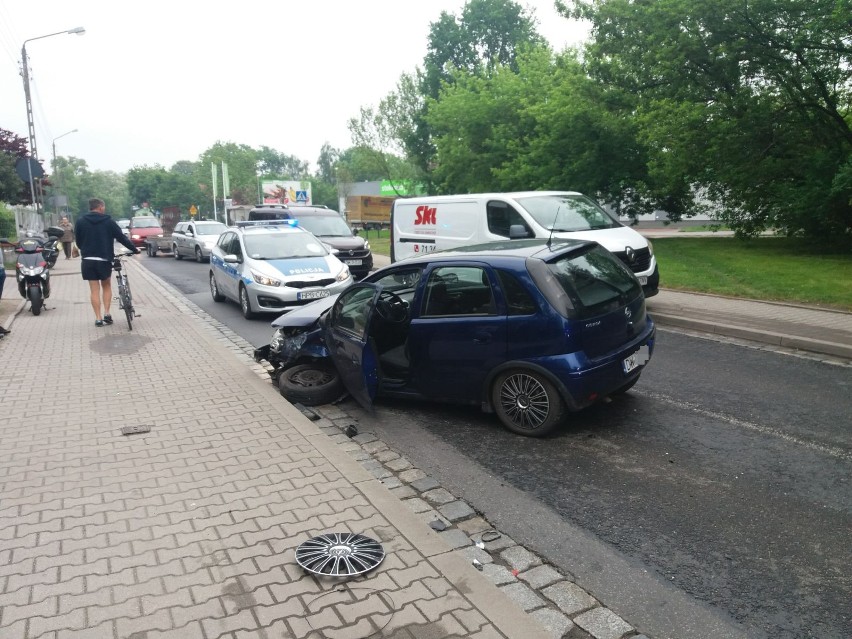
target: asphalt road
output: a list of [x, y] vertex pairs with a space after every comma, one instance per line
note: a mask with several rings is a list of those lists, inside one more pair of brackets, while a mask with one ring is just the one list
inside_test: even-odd
[[[848, 434], [852, 412], [852, 369], [660, 330], [656, 355], [632, 393], [573, 416], [567, 425], [546, 441], [518, 437], [502, 429], [495, 418], [473, 409], [421, 403], [383, 401], [371, 416], [349, 401], [345, 406], [358, 418], [361, 431], [371, 431], [480, 512], [500, 530], [546, 558], [650, 637], [704, 637], [719, 624], [740, 625], [749, 637], [842, 639], [852, 636], [852, 575], [849, 570], [852, 541], [852, 448]], [[244, 321], [236, 304], [214, 304], [207, 289], [207, 265], [182, 263], [163, 257], [142, 262], [256, 346], [269, 341], [268, 320]]]

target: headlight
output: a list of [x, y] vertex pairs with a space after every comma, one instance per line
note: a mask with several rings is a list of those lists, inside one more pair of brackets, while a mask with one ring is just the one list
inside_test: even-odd
[[650, 255], [654, 255], [653, 245], [651, 241], [649, 240], [647, 240]]
[[365, 240], [364, 244], [364, 248], [365, 250], [369, 250], [370, 249], [370, 245], [368, 241]]
[[208, 241], [203, 242], [204, 249], [212, 249], [213, 245], [213, 242], [206, 242]]
[[270, 341], [270, 350], [274, 352], [278, 351], [280, 347], [282, 338], [282, 334], [281, 329], [277, 329], [274, 333]]
[[274, 279], [251, 270], [251, 274], [254, 281], [261, 285], [277, 287], [281, 284], [280, 280]]
[[348, 279], [350, 276], [349, 268], [345, 264], [343, 268], [336, 277], [336, 282], [342, 282]]
[[131, 238], [134, 239], [141, 239], [141, 236], [138, 234], [131, 234]]

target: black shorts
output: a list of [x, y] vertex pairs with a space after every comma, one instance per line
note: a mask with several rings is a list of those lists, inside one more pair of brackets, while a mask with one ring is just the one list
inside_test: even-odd
[[112, 267], [112, 262], [87, 259], [83, 259], [81, 268], [82, 278], [85, 280], [97, 280], [101, 281], [110, 279]]

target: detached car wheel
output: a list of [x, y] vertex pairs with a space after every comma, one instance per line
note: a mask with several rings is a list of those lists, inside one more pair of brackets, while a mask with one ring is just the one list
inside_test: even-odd
[[331, 364], [320, 362], [300, 364], [284, 370], [279, 374], [278, 383], [280, 394], [291, 402], [297, 402], [307, 406], [312, 406], [330, 403], [338, 398], [343, 394], [344, 390], [339, 374]]
[[492, 404], [499, 419], [509, 430], [522, 435], [539, 437], [550, 433], [561, 421], [565, 413], [565, 405], [556, 388], [544, 377], [536, 372], [525, 370], [506, 371], [498, 376], [492, 388]]

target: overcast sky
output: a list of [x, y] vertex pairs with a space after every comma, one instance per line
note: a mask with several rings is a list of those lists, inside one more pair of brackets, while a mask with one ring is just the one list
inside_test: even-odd
[[[137, 2], [82, 0], [0, 0], [0, 127], [28, 138], [25, 97], [21, 72], [21, 49], [26, 40], [83, 26], [85, 35], [62, 34], [26, 42], [38, 154], [49, 172], [54, 140], [57, 155], [85, 159], [90, 169], [123, 172], [138, 165], [169, 167], [178, 160], [194, 160], [217, 141], [269, 147], [309, 162], [313, 170], [323, 143], [342, 149], [352, 146], [346, 121], [358, 115], [360, 106], [375, 105], [394, 88], [401, 73], [413, 71], [424, 59], [429, 25], [445, 10], [458, 15], [465, 0], [363, 0], [356, 2], [341, 0], [243, 0], [227, 4], [182, 0], [144, 0]], [[585, 27], [556, 15], [552, 0], [518, 0], [535, 11], [539, 31], [558, 50], [578, 44], [586, 35]]]

